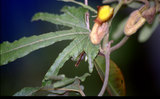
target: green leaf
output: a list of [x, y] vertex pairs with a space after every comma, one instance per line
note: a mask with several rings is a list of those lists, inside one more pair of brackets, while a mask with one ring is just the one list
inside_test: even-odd
[[[111, 60], [110, 63], [110, 69], [109, 78], [107, 90], [110, 95], [115, 96], [122, 96], [126, 95], [125, 84], [122, 72], [121, 71], [115, 63]], [[98, 56], [95, 60], [95, 66], [98, 72], [100, 77], [102, 80], [102, 81], [104, 80], [105, 70], [105, 58], [102, 56]]]
[[35, 14], [32, 19], [32, 21], [35, 21], [40, 20], [49, 22], [55, 24], [62, 25], [74, 28], [76, 28], [76, 31], [78, 27], [79, 28], [82, 30], [83, 28], [83, 32], [85, 30], [89, 31], [88, 30], [84, 21], [85, 21], [85, 13], [87, 10], [81, 7], [78, 8], [65, 6], [66, 7], [63, 7], [61, 11], [64, 13], [60, 15], [55, 14], [43, 13], [42, 12], [40, 13]]
[[66, 91], [62, 90], [55, 89], [53, 86], [53, 84], [50, 84], [52, 85], [42, 87], [41, 90], [41, 91], [45, 91], [49, 92], [53, 94], [57, 94], [60, 95], [65, 94]]
[[[93, 46], [90, 42], [89, 44], [90, 40], [89, 41], [88, 37], [84, 36], [79, 36], [79, 38], [77, 38], [73, 41], [70, 44], [70, 45], [65, 48], [62, 53], [59, 54], [59, 55], [52, 66], [51, 67], [46, 74], [44, 80], [50, 79], [49, 78], [53, 75], [57, 75], [59, 71], [67, 60], [71, 57], [73, 56], [76, 57], [84, 50], [86, 52], [89, 59], [88, 58], [89, 65], [93, 65], [92, 63], [95, 56], [96, 58], [96, 56], [98, 52], [97, 47], [94, 47], [94, 44]], [[93, 66], [89, 66], [91, 73], [93, 69]], [[86, 43], [87, 42], [89, 43]]]
[[47, 91], [53, 93], [51, 95], [58, 96], [61, 95], [59, 96], [63, 95], [61, 96], [65, 95], [66, 92], [80, 92], [78, 93], [83, 94], [83, 91], [81, 91], [85, 88], [81, 85], [80, 84], [80, 80], [79, 79], [75, 79], [72, 83], [73, 84], [70, 84], [61, 88], [57, 88], [55, 89], [51, 87], [51, 88], [44, 89]]
[[12, 62], [18, 58], [20, 58], [27, 55], [31, 52], [37, 50], [41, 48], [43, 48], [55, 43], [56, 42], [64, 40], [70, 40], [76, 37], [76, 35], [81, 35], [79, 34], [85, 35], [89, 33], [87, 32], [76, 32], [76, 31], [72, 29], [72, 30], [61, 31], [48, 33], [37, 36], [28, 37], [28, 38], [25, 37], [20, 39], [20, 40], [12, 42], [14, 43], [5, 42], [1, 44], [0, 45], [0, 55], [1, 59], [0, 61], [0, 65], [4, 65], [10, 62]]
[[41, 89], [39, 88], [41, 87], [34, 87], [36, 88], [31, 87], [27, 87], [20, 90], [20, 91], [14, 94], [14, 96], [31, 96], [36, 92]]
[[60, 0], [58, 1], [70, 2], [80, 5], [85, 8], [95, 13], [97, 13], [97, 11], [91, 7], [87, 5], [84, 4], [84, 3], [73, 0]]
[[124, 32], [124, 28], [127, 21], [128, 17], [122, 18], [124, 19], [120, 19], [117, 17], [116, 16], [114, 20], [113, 18], [113, 21], [111, 31], [112, 37], [114, 40], [118, 40], [119, 38], [123, 36]]
[[[70, 40], [75, 38], [79, 38], [80, 37], [76, 35], [84, 36], [85, 34], [86, 38], [86, 41], [89, 47], [91, 43], [88, 39], [89, 37], [89, 31], [86, 27], [85, 20], [85, 13], [87, 10], [81, 7], [80, 8], [70, 7], [64, 7], [62, 10], [63, 14], [59, 15], [46, 13], [41, 13], [35, 14], [35, 15], [32, 20], [33, 21], [37, 20], [41, 20], [49, 22], [56, 24], [68, 26], [72, 28], [71, 30], [67, 30], [63, 31], [53, 32], [37, 36], [27, 37], [27, 38], [25, 37], [19, 40], [12, 43], [6, 42], [0, 44], [1, 49], [0, 52], [1, 62], [0, 60], [0, 65], [4, 65], [17, 59], [29, 54], [30, 53], [41, 48], [46, 47], [58, 41], [66, 40]], [[90, 46], [95, 47], [95, 54], [91, 55], [91, 59], [94, 59], [98, 51], [97, 47], [96, 47], [92, 45]], [[81, 48], [85, 50], [84, 45], [83, 43], [83, 48]], [[77, 54], [81, 53], [79, 52], [79, 50]], [[69, 55], [68, 53], [67, 55]]]
[[51, 76], [53, 75], [57, 75], [59, 71], [60, 67], [61, 69], [62, 67], [67, 60], [72, 56], [74, 55], [78, 56], [80, 52], [84, 51], [83, 50], [83, 48], [82, 44], [79, 43], [83, 43], [85, 41], [86, 37], [87, 36], [82, 36], [78, 38], [77, 38], [73, 41], [69, 44], [71, 45], [69, 45], [64, 49], [62, 53], [61, 52], [57, 58], [54, 63], [46, 74], [45, 79], [47, 79]]
[[77, 8], [73, 7], [69, 7], [66, 6], [60, 10], [64, 13], [60, 15], [55, 14], [43, 13], [38, 13], [33, 16], [32, 21], [40, 20], [50, 22], [54, 24], [62, 25], [66, 26], [71, 27], [71, 30], [60, 31], [56, 32], [52, 32], [48, 34], [44, 34], [39, 36], [35, 36], [27, 38], [23, 38], [18, 41], [16, 41], [13, 43], [4, 43], [1, 45], [2, 49], [0, 55], [5, 58], [3, 60], [1, 63], [3, 64], [7, 64], [9, 62], [13, 61], [18, 58], [20, 58], [28, 54], [33, 51], [50, 45], [58, 41], [66, 40], [70, 40], [73, 39], [73, 40], [59, 55], [55, 61], [46, 74], [43, 80], [43, 85], [47, 85], [52, 83], [50, 81], [46, 81], [48, 80], [54, 76], [58, 76], [57, 75], [59, 71], [67, 60], [68, 60], [72, 57], [77, 57], [81, 52], [85, 51], [86, 54], [88, 58], [89, 67], [89, 71], [92, 72], [93, 70], [93, 61], [96, 56], [98, 53], [99, 49], [99, 45], [93, 45], [90, 40], [89, 35], [90, 31], [87, 28], [85, 21], [85, 14], [87, 10], [86, 9], [81, 7]]
[[62, 87], [71, 83], [72, 83], [77, 79], [82, 80], [80, 81], [85, 81], [86, 77], [90, 76], [90, 74], [89, 73], [85, 73], [84, 75], [80, 77], [70, 78], [64, 78], [63, 80], [59, 81], [58, 81], [55, 83], [54, 83], [53, 87], [56, 88]]
[[146, 23], [142, 28], [140, 31], [140, 33], [138, 37], [138, 41], [142, 43], [145, 42], [151, 37], [152, 33], [154, 33], [155, 29], [158, 27], [159, 23], [159, 19], [158, 15], [156, 15], [155, 20], [154, 19], [153, 24], [148, 24]]
[[136, 9], [141, 7], [143, 4], [144, 3], [136, 2], [137, 1], [133, 2], [135, 1], [132, 2], [127, 5], [128, 7]]
[[83, 94], [82, 91], [84, 89], [80, 88], [82, 87], [80, 84], [80, 83], [79, 79], [75, 79], [74, 83], [72, 83], [72, 84], [62, 88], [61, 88], [57, 90], [67, 91], [71, 91], [78, 92], [82, 94]]
[[103, 4], [107, 4], [111, 3], [118, 2], [118, 0], [103, 0], [102, 2]]
[[[89, 30], [87, 30], [85, 23], [85, 14], [86, 10], [84, 8], [66, 7], [62, 9], [62, 11], [66, 12], [58, 17], [62, 20], [60, 22], [56, 22], [57, 18], [53, 18], [59, 16], [50, 15], [49, 17], [47, 13], [36, 14], [34, 18], [32, 19], [37, 20], [44, 20], [49, 22], [58, 24], [63, 25], [69, 25], [64, 23], [64, 22], [69, 23], [69, 22], [73, 23], [68, 26], [70, 26], [77, 32], [87, 31], [88, 33], [87, 35], [80, 35], [76, 36], [74, 40], [61, 52], [57, 58], [54, 63], [50, 68], [46, 74], [44, 79], [43, 82], [47, 80], [50, 76], [55, 75], [57, 75], [61, 67], [62, 68], [64, 64], [64, 63], [72, 57], [78, 57], [78, 56], [81, 52], [85, 51], [85, 52], [89, 59], [88, 58], [89, 67], [89, 71], [92, 72], [93, 70], [93, 61], [96, 56], [98, 53], [99, 49], [99, 45], [93, 45], [90, 40], [89, 36]], [[45, 17], [48, 16], [47, 18]], [[53, 20], [50, 19], [52, 18]], [[78, 11], [78, 15], [77, 13]]]

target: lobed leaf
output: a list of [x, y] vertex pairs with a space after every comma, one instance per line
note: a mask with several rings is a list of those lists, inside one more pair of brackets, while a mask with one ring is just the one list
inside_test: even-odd
[[[93, 45], [90, 40], [89, 37], [89, 30], [87, 30], [88, 31], [88, 35], [82, 35], [76, 36], [76, 38], [61, 52], [57, 58], [54, 63], [50, 68], [46, 74], [44, 78], [43, 82], [47, 80], [53, 75], [57, 75], [59, 71], [62, 67], [66, 61], [70, 59], [70, 57], [77, 57], [81, 52], [85, 51], [85, 52], [89, 59], [88, 58], [89, 67], [89, 71], [92, 72], [93, 70], [93, 61], [97, 54], [98, 54], [99, 46], [97, 45]], [[79, 8], [69, 7], [65, 7], [65, 10], [63, 7], [62, 11], [63, 11], [66, 13], [60, 16], [63, 17], [65, 15], [65, 19], [63, 18], [61, 19], [64, 21], [70, 22], [72, 17], [73, 20], [76, 20], [74, 21], [82, 24], [70, 26], [78, 32], [85, 31], [86, 31], [85, 21], [84, 18], [85, 13], [85, 9]], [[41, 16], [38, 17], [32, 19], [42, 19], [44, 18]], [[75, 14], [76, 12], [77, 14], [78, 10], [80, 15]], [[83, 27], [84, 26], [84, 28], [83, 29], [79, 27]], [[68, 9], [70, 11], [65, 11]], [[73, 17], [74, 15], [75, 19], [73, 19]], [[60, 23], [61, 24], [65, 25], [66, 24]], [[45, 21], [48, 21], [46, 18]], [[44, 13], [43, 15], [46, 16]], [[78, 23], [74, 23], [76, 24]], [[68, 14], [69, 13], [71, 14]], [[54, 21], [53, 22], [54, 24]]]

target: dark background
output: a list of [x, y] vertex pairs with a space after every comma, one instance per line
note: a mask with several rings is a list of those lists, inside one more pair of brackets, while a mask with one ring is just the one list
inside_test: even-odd
[[[127, 94], [128, 96], [147, 95], [145, 96], [152, 95], [160, 95], [160, 35], [160, 24], [156, 30], [148, 41], [144, 43], [139, 43], [137, 39], [138, 34], [132, 36], [124, 46], [117, 51], [114, 52], [111, 56], [112, 60], [114, 60], [121, 69], [125, 79]], [[38, 12], [46, 12], [60, 14], [60, 9], [65, 5], [71, 5], [78, 6], [71, 3], [66, 3], [54, 0], [0, 0], [0, 44], [4, 41], [8, 41], [12, 42], [21, 38], [22, 37], [28, 37], [34, 35], [38, 35], [49, 32], [58, 30], [64, 28], [49, 23], [40, 21], [36, 22], [31, 22], [31, 19], [34, 14]], [[4, 66], [0, 66], [0, 96], [10, 96], [12, 95], [21, 89], [25, 87], [30, 87], [41, 86], [41, 81], [47, 71], [58, 55], [71, 41], [62, 41], [48, 47], [35, 51], [28, 55]], [[60, 74], [64, 74], [69, 77], [81, 76], [83, 73], [88, 72], [88, 63], [82, 62], [78, 68], [74, 67], [75, 62], [67, 61], [62, 69], [61, 68]], [[85, 91], [86, 95], [97, 95], [100, 90], [102, 83], [95, 69], [92, 75], [92, 76], [88, 77], [86, 81], [82, 83], [85, 87]], [[101, 5], [101, 0], [89, 0], [89, 4], [93, 7], [96, 8], [97, 5]], [[119, 14], [123, 13], [125, 15], [126, 13], [122, 10]]]

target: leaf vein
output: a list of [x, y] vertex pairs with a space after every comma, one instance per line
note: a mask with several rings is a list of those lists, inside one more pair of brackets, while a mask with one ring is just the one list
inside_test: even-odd
[[1, 55], [7, 53], [14, 51], [18, 49], [22, 48], [35, 44], [45, 41], [52, 39], [61, 37], [66, 36], [77, 34], [88, 34], [88, 32], [73, 32], [75, 33], [65, 34], [61, 35], [52, 37], [46, 39], [42, 39], [37, 41], [26, 44], [15, 48], [8, 51], [2, 52], [0, 53]]

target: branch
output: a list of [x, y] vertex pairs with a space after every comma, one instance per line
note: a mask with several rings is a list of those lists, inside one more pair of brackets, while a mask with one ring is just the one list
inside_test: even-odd
[[127, 36], [125, 36], [119, 43], [112, 47], [111, 48], [111, 52], [112, 52], [118, 49], [126, 43], [126, 41], [130, 38]]

